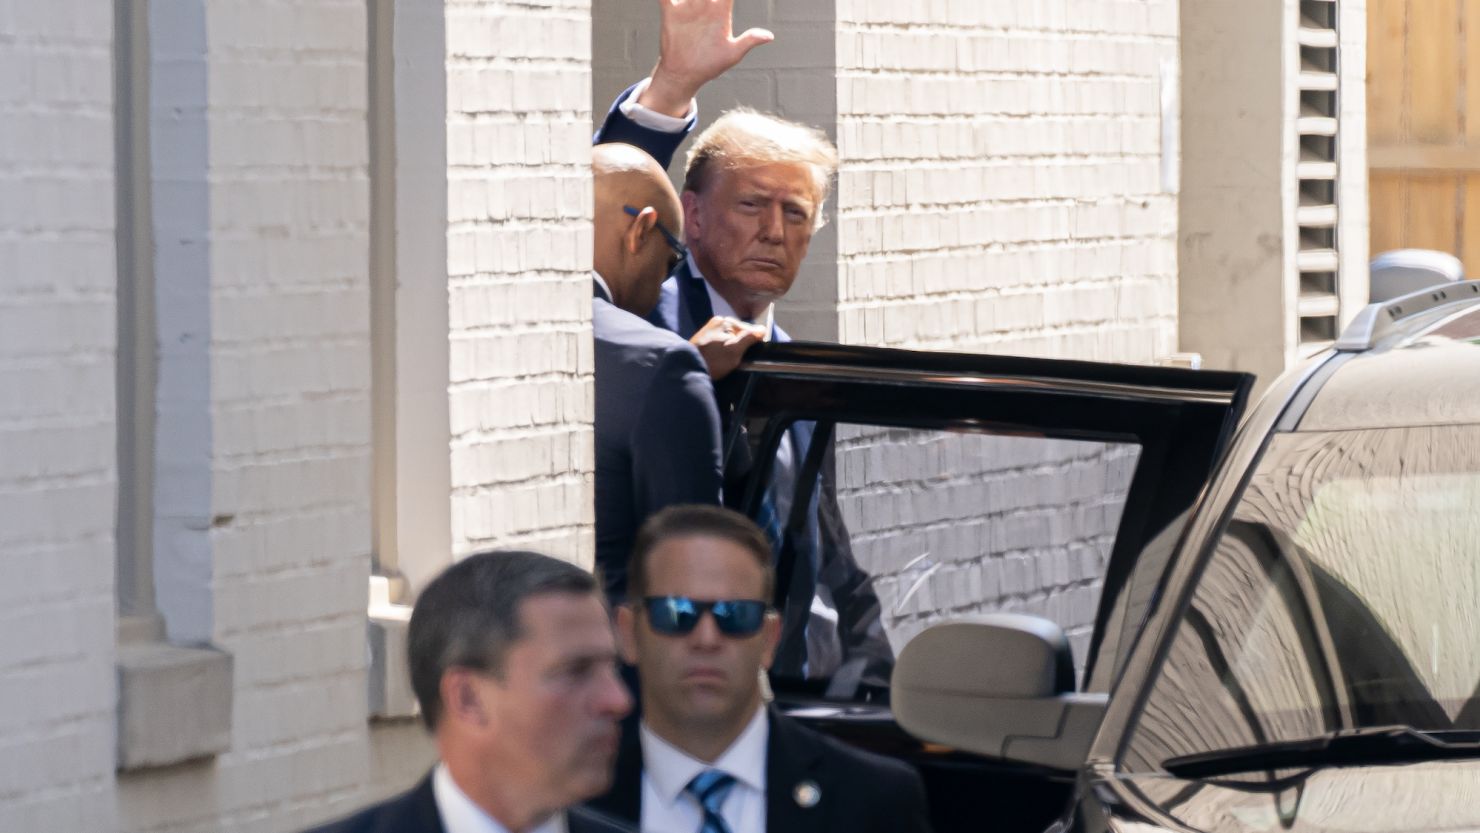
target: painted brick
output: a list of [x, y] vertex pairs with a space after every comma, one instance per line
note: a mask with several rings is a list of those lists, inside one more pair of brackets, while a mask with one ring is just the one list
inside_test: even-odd
[[[367, 771], [368, 731], [363, 721], [365, 581], [369, 564], [369, 219], [365, 4], [346, 0], [294, 4], [164, 0], [153, 8], [156, 278], [161, 342], [156, 542], [167, 556], [154, 561], [160, 604], [172, 636], [208, 640], [233, 656], [231, 747], [205, 772], [192, 765], [122, 778], [118, 803], [123, 829], [142, 831], [201, 829], [290, 829], [303, 810], [348, 790]], [[279, 708], [272, 720], [263, 716], [269, 703]]]
[[582, 563], [591, 563], [592, 369], [590, 358], [590, 4], [584, 0], [538, 4], [471, 0], [447, 4], [449, 218], [448, 249], [454, 548], [462, 552], [539, 540]]
[[0, 89], [0, 240], [0, 275], [0, 382], [11, 393], [0, 406], [0, 557], [6, 570], [4, 630], [0, 646], [0, 830], [116, 830], [113, 812], [113, 710], [115, 435], [114, 345], [116, 312], [113, 191], [111, 5], [97, 0], [64, 0], [42, 4], [0, 0], [0, 30], [6, 78]]

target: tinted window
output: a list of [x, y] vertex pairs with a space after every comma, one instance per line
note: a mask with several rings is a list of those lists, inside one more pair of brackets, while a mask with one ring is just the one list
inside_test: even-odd
[[1135, 729], [1124, 765], [1133, 770], [1153, 769], [1170, 757], [1279, 740], [1294, 740], [1339, 729], [1400, 724], [1425, 730], [1480, 729], [1480, 654], [1473, 646], [1480, 624], [1480, 426], [1427, 426], [1411, 428], [1276, 435], [1202, 574]]
[[[1065, 629], [1082, 671], [1106, 566], [1139, 453], [1137, 445], [839, 423], [823, 478], [822, 515], [830, 502], [837, 507], [839, 523], [822, 536], [824, 575], [830, 561], [848, 561], [872, 588], [886, 639], [894, 652], [927, 626], [951, 618], [995, 611], [1023, 612], [1050, 618]], [[831, 592], [845, 571], [835, 564], [813, 603], [812, 621], [835, 615], [845, 626], [836, 645], [811, 638], [809, 671], [830, 672], [849, 656], [849, 600]]]

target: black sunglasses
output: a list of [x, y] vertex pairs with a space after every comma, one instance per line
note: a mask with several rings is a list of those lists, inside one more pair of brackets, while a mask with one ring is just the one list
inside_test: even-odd
[[[660, 222], [656, 222], [656, 227], [672, 251], [674, 256], [670, 261], [670, 268], [686, 258], [688, 251], [685, 245], [669, 230]], [[623, 211], [630, 216], [635, 217], [640, 216], [641, 210], [629, 205], [623, 205]]]
[[645, 597], [641, 602], [653, 629], [661, 634], [678, 636], [690, 633], [706, 611], [711, 613], [720, 632], [728, 636], [747, 637], [758, 633], [770, 608], [766, 602], [755, 600], [733, 600], [701, 601], [682, 596]]

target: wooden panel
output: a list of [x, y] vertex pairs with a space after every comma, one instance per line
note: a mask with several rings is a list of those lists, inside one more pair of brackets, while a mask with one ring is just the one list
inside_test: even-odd
[[1450, 143], [1460, 135], [1460, 85], [1461, 71], [1458, 28], [1459, 14], [1458, 0], [1417, 0], [1421, 5], [1421, 12], [1416, 6], [1408, 21], [1407, 44], [1407, 59], [1410, 63], [1408, 87], [1412, 108], [1409, 138], [1428, 143]]
[[1406, 20], [1409, 0], [1369, 0], [1368, 63], [1367, 93], [1369, 141], [1373, 144], [1390, 144], [1399, 142], [1403, 137], [1404, 109]]
[[1459, 255], [1463, 262], [1466, 276], [1474, 278], [1480, 277], [1480, 176], [1470, 175], [1464, 181], [1464, 201], [1462, 205], [1462, 231]]
[[1368, 83], [1369, 193], [1371, 212], [1370, 248], [1374, 255], [1394, 248], [1417, 247], [1452, 252], [1467, 260], [1467, 273], [1480, 275], [1480, 0], [1371, 0], [1368, 5]]
[[1480, 145], [1436, 145], [1406, 143], [1408, 144], [1380, 145], [1374, 144], [1369, 147], [1369, 168], [1375, 171], [1394, 172], [1480, 172]]
[[1389, 250], [1403, 247], [1403, 228], [1407, 205], [1407, 184], [1405, 176], [1375, 172], [1370, 176], [1369, 185], [1370, 217], [1370, 251], [1373, 256]]
[[1450, 176], [1414, 177], [1409, 183], [1407, 227], [1404, 236], [1404, 246], [1433, 249], [1453, 253], [1459, 249], [1457, 205], [1458, 189], [1456, 178]]

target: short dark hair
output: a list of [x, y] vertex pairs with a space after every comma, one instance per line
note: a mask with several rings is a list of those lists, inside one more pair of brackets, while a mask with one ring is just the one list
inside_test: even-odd
[[719, 506], [694, 504], [669, 506], [650, 516], [639, 529], [628, 566], [627, 597], [630, 602], [640, 601], [646, 593], [648, 582], [648, 562], [653, 551], [664, 542], [676, 538], [695, 536], [716, 538], [736, 544], [754, 556], [764, 573], [763, 597], [768, 603], [774, 591], [775, 573], [771, 547], [765, 535], [757, 525], [740, 513]]
[[598, 585], [593, 575], [575, 564], [530, 551], [490, 551], [471, 555], [451, 566], [429, 583], [416, 600], [408, 628], [408, 654], [412, 686], [420, 704], [423, 722], [434, 731], [443, 711], [440, 690], [442, 677], [449, 668], [460, 666], [501, 676], [507, 649], [524, 635], [519, 612], [523, 601], [532, 596], [550, 593], [599, 596]]

